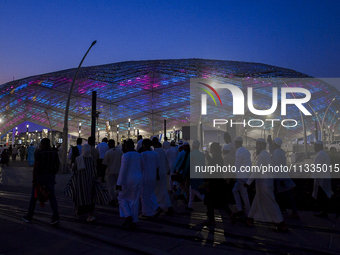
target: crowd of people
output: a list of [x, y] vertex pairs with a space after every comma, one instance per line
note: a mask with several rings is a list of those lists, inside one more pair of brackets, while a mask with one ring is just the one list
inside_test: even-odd
[[[289, 205], [293, 213], [288, 217], [299, 220], [299, 216], [293, 195], [291, 191], [296, 185], [286, 172], [275, 174], [271, 172], [249, 172], [239, 171], [242, 167], [255, 165], [260, 166], [286, 166], [286, 159], [285, 152], [281, 147], [283, 141], [279, 138], [266, 140], [262, 138], [256, 139], [256, 159], [252, 162], [250, 153], [243, 145], [242, 136], [232, 139], [227, 131], [224, 135], [225, 146], [215, 142], [210, 145], [209, 151], [204, 152], [200, 151], [201, 144], [197, 140], [192, 142], [192, 146], [187, 142], [179, 141], [177, 145], [174, 141], [168, 142], [166, 136], [162, 145], [157, 136], [150, 139], [144, 139], [139, 135], [136, 146], [131, 138], [116, 146], [115, 140], [105, 138], [95, 148], [95, 138], [89, 137], [88, 144], [82, 145], [82, 139], [78, 138], [76, 146], [70, 148], [68, 157], [73, 174], [66, 186], [63, 193], [71, 197], [74, 202], [74, 211], [77, 216], [88, 214], [87, 222], [95, 220], [95, 204], [110, 205], [119, 207], [120, 216], [124, 218], [123, 226], [129, 226], [134, 229], [139, 218], [156, 218], [164, 211], [168, 215], [172, 216], [174, 211], [170, 197], [177, 199], [183, 199], [186, 204], [185, 211], [193, 211], [193, 202], [199, 200], [203, 202], [207, 209], [207, 220], [201, 223], [206, 226], [212, 226], [216, 225], [214, 213], [215, 209], [223, 210], [231, 218], [231, 222], [241, 221], [251, 227], [255, 221], [275, 223], [275, 232], [288, 232], [282, 213]], [[41, 147], [33, 153], [34, 157], [33, 185], [28, 214], [23, 217], [24, 221], [28, 222], [32, 220], [35, 205], [40, 193], [45, 194], [42, 187], [47, 189], [53, 212], [51, 225], [59, 223], [58, 207], [54, 192], [55, 175], [58, 171], [60, 163], [60, 151], [50, 148], [50, 140], [46, 138], [41, 141]], [[321, 207], [321, 213], [315, 214], [316, 217], [328, 217], [330, 199], [333, 194], [331, 187], [331, 177], [329, 173], [313, 173], [314, 183], [313, 196]], [[197, 165], [202, 166], [234, 166], [237, 174], [231, 178], [191, 178], [190, 174]], [[323, 149], [323, 142], [318, 140], [314, 144], [317, 155], [315, 159], [316, 164], [330, 165], [330, 157]], [[248, 192], [255, 186], [255, 196], [251, 199]], [[229, 206], [235, 200], [236, 210], [231, 210]]]
[[10, 146], [4, 145], [5, 146], [0, 145], [0, 158], [1, 158], [0, 162], [4, 168], [5, 164], [7, 166], [9, 166], [10, 158], [12, 158], [12, 161], [16, 161], [17, 157], [18, 157], [22, 160], [20, 161], [24, 161], [28, 159], [28, 150], [29, 146], [21, 145], [8, 145]]

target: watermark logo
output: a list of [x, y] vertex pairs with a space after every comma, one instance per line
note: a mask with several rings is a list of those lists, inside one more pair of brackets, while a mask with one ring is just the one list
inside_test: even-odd
[[[197, 87], [197, 88], [202, 90], [207, 93], [201, 95], [202, 100], [201, 101], [202, 106], [201, 107], [202, 111], [202, 115], [206, 115], [207, 108], [207, 94], [214, 100], [215, 106], [217, 106], [217, 105], [216, 101], [214, 97], [211, 93], [211, 92], [206, 89], [199, 87]], [[219, 100], [222, 107], [222, 103], [221, 99], [219, 95], [213, 87], [207, 84], [202, 82], [199, 82], [197, 83], [205, 86], [215, 93], [215, 94]]]
[[[313, 115], [303, 106], [303, 103], [307, 103], [311, 98], [311, 93], [307, 89], [298, 87], [282, 87], [281, 90], [281, 116], [287, 115], [287, 105], [294, 105], [305, 115], [309, 116]], [[197, 83], [205, 86], [215, 93], [219, 100], [222, 107], [222, 102], [220, 97], [216, 90], [217, 89], [227, 89], [231, 92], [233, 100], [233, 115], [245, 115], [245, 99], [243, 91], [238, 87], [234, 85], [230, 84], [214, 84], [210, 85], [202, 82], [197, 82]], [[275, 112], [278, 106], [278, 88], [273, 86], [272, 91], [272, 106], [268, 109], [264, 110], [260, 110], [255, 108], [253, 102], [253, 87], [247, 87], [247, 103], [249, 111], [255, 115], [266, 116], [264, 115], [269, 115]], [[204, 88], [196, 87], [199, 89], [203, 90], [206, 94], [201, 94], [201, 115], [207, 115], [207, 96], [208, 93], [213, 100], [216, 107], [217, 105], [216, 101], [211, 92]], [[306, 96], [302, 98], [287, 98], [287, 94], [291, 94], [293, 95], [296, 93], [304, 94]]]

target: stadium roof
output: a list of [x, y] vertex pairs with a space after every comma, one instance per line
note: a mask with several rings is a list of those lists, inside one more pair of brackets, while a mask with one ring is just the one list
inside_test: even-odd
[[[315, 111], [319, 113], [319, 119], [322, 119], [327, 108], [334, 98], [338, 99], [333, 102], [327, 113], [325, 120], [326, 125], [334, 125], [337, 118], [336, 112], [339, 107], [340, 94], [334, 87], [319, 80], [314, 79], [304, 74], [288, 69], [257, 63], [196, 59], [177, 59], [169, 60], [133, 61], [81, 68], [74, 89], [72, 96], [69, 115], [69, 134], [78, 135], [78, 123], [82, 122], [82, 136], [87, 138], [90, 134], [91, 110], [91, 91], [97, 91], [97, 108], [100, 113], [99, 118], [99, 127], [104, 130], [106, 121], [111, 121], [114, 133], [118, 123], [120, 133], [127, 133], [128, 119], [131, 118], [131, 128], [137, 127], [143, 134], [157, 134], [163, 130], [164, 119], [167, 119], [168, 132], [172, 130], [174, 125], [178, 129], [189, 124], [190, 118], [190, 78], [208, 78], [223, 83], [229, 82], [235, 78], [240, 78], [239, 87], [246, 93], [246, 87], [251, 86], [255, 89], [260, 87], [259, 82], [251, 78], [271, 78], [273, 83], [267, 82], [261, 85], [260, 93], [254, 92], [256, 99], [256, 105], [263, 108], [271, 106], [271, 86], [275, 85], [281, 87], [285, 85], [276, 78], [294, 78], [298, 80], [289, 86], [302, 86], [298, 78], [306, 78], [307, 82], [303, 86], [311, 91], [312, 98], [307, 107], [312, 107], [313, 116], [306, 118], [307, 128], [307, 135], [314, 132]], [[47, 112], [54, 130], [63, 131], [64, 110], [68, 94], [76, 68], [34, 76], [0, 85], [0, 116], [6, 121], [0, 124], [0, 130], [3, 134], [23, 122], [28, 121], [49, 127], [50, 125], [45, 112]], [[298, 127], [285, 130], [291, 137], [302, 138], [302, 129], [300, 124]], [[301, 119], [299, 111], [291, 109], [287, 118]], [[250, 129], [247, 136], [254, 137], [259, 135], [258, 131]], [[226, 112], [226, 118], [233, 117], [231, 113]], [[246, 112], [246, 117], [253, 118], [250, 114]]]

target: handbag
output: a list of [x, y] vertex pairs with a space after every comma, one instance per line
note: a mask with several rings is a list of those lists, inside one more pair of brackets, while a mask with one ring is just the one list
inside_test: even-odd
[[41, 206], [44, 207], [45, 205], [44, 203], [49, 199], [50, 195], [50, 191], [44, 186], [38, 185], [40, 184], [35, 184], [35, 198], [39, 200]]

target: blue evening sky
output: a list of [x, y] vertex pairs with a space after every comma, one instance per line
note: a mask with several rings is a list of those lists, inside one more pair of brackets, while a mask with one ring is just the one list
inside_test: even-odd
[[131, 60], [142, 60], [180, 58], [200, 58], [258, 62], [292, 69], [317, 77], [340, 77], [340, 17], [340, 1], [331, 0], [317, 1], [313, 0], [259, 1], [210, 1], [192, 0], [188, 1], [166, 0], [128, 0], [124, 1], [94, 0], [36, 0], [32, 1], [16, 0], [0, 0], [0, 84], [13, 80], [44, 73], [77, 67], [82, 57], [93, 40], [98, 41], [84, 62], [84, 66], [98, 65]]

